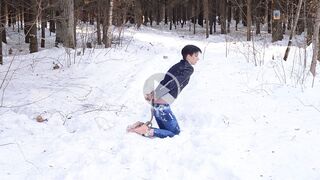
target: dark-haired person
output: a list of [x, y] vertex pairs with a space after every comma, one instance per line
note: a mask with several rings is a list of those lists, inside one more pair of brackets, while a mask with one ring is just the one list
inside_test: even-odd
[[153, 106], [153, 114], [158, 124], [159, 128], [155, 128], [149, 127], [145, 124], [141, 122], [137, 122], [134, 127], [129, 131], [134, 132], [147, 137], [160, 137], [158, 138], [172, 137], [180, 133], [180, 129], [176, 118], [170, 108], [169, 104], [173, 102], [173, 100], [177, 98], [182, 89], [185, 88], [189, 81], [190, 77], [194, 71], [193, 65], [195, 65], [199, 59], [198, 55], [201, 53], [201, 49], [196, 46], [192, 45], [186, 45], [181, 51], [183, 59], [179, 62], [172, 66], [167, 72], [164, 78], [156, 89], [150, 93], [145, 95], [145, 99], [150, 102]]

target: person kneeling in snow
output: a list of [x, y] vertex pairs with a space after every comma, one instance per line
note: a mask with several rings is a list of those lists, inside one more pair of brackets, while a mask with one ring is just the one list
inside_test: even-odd
[[156, 128], [150, 127], [146, 123], [138, 122], [133, 125], [129, 131], [134, 132], [147, 137], [160, 137], [158, 138], [172, 137], [180, 133], [180, 129], [176, 118], [172, 112], [169, 104], [173, 102], [177, 97], [183, 88], [187, 85], [192, 74], [195, 69], [191, 66], [196, 64], [199, 59], [198, 54], [201, 53], [201, 49], [196, 46], [192, 45], [186, 45], [181, 52], [183, 59], [179, 62], [171, 67], [167, 72], [163, 79], [155, 90], [150, 93], [145, 95], [145, 99], [152, 104], [152, 113], [154, 116], [159, 127], [160, 128]]

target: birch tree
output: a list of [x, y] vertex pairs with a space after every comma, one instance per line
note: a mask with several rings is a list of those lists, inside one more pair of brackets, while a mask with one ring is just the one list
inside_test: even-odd
[[109, 17], [108, 21], [107, 36], [106, 47], [111, 47], [112, 39], [112, 28], [113, 12], [113, 0], [110, 0], [109, 9], [109, 14], [108, 19]]
[[291, 31], [288, 44], [285, 54], [284, 58], [282, 59], [286, 61], [290, 51], [290, 48], [292, 44], [292, 39], [295, 33], [298, 22], [300, 16], [300, 12], [302, 5], [303, 0], [299, 0], [298, 8], [294, 24], [293, 29], [292, 27]]

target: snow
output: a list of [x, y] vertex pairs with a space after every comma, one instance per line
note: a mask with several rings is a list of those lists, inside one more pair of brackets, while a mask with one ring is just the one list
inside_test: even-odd
[[[312, 75], [308, 72], [312, 54], [311, 46], [307, 48], [307, 69], [303, 69], [303, 48], [292, 47], [289, 58], [286, 62], [281, 60], [286, 48], [286, 40], [272, 44], [265, 41], [262, 34], [255, 43], [238, 40], [246, 38], [233, 34], [227, 36], [215, 35], [206, 40], [203, 33], [195, 35], [186, 30], [171, 31], [159, 28], [142, 27], [139, 31], [132, 27], [126, 27], [122, 44], [109, 49], [100, 48], [86, 49], [83, 55], [82, 49], [71, 50], [69, 56], [66, 49], [53, 47], [53, 42], [46, 42], [50, 48], [29, 55], [27, 45], [17, 40], [13, 33], [9, 34], [8, 45], [3, 44], [5, 53], [12, 46], [14, 55], [5, 54], [4, 65], [0, 67], [0, 81], [4, 82], [1, 91], [0, 124], [0, 179], [247, 179], [320, 179], [320, 173], [320, 120], [320, 80], [317, 75], [312, 89]], [[150, 117], [150, 108], [143, 98], [143, 85], [146, 79], [153, 74], [166, 72], [169, 67], [181, 59], [180, 50], [185, 44], [193, 44], [199, 46], [203, 52], [189, 83], [171, 107], [177, 118], [181, 129], [180, 135], [164, 139], [155, 138], [151, 139], [125, 132], [126, 126], [137, 121], [147, 121]], [[39, 124], [35, 119], [39, 114], [48, 121]], [[54, 63], [60, 65], [59, 69], [53, 70]], [[7, 76], [5, 76], [12, 60], [12, 65]], [[10, 46], [10, 42], [20, 42], [16, 44]]]

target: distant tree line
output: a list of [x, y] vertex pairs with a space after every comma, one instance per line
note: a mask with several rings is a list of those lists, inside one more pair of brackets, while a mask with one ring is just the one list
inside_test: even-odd
[[[306, 43], [311, 44], [314, 31], [316, 19], [316, 13], [320, 3], [319, 0], [304, 0], [300, 8], [298, 6], [302, 0], [0, 0], [0, 41], [6, 43], [6, 28], [12, 28], [19, 32], [23, 30], [25, 37], [25, 42], [30, 44], [30, 53], [38, 52], [38, 44], [43, 48], [45, 45], [46, 33], [45, 29], [48, 28], [50, 33], [55, 33], [56, 37], [56, 44], [62, 43], [64, 47], [72, 48], [76, 48], [76, 26], [79, 21], [96, 25], [97, 31], [97, 44], [102, 45], [103, 43], [106, 48], [111, 46], [112, 39], [111, 26], [114, 25], [119, 27], [126, 23], [130, 23], [135, 24], [138, 28], [143, 25], [148, 26], [158, 25], [161, 23], [168, 25], [170, 30], [176, 29], [180, 27], [188, 26], [190, 31], [196, 34], [196, 24], [206, 29], [206, 37], [215, 33], [227, 34], [231, 32], [231, 20], [235, 21], [233, 30], [237, 31], [240, 23], [247, 28], [247, 40], [251, 41], [252, 33], [261, 34], [261, 25], [266, 24], [268, 28], [268, 33], [272, 34], [272, 42], [282, 40], [286, 30], [290, 31], [294, 26], [294, 22], [298, 9], [300, 10], [300, 15], [297, 20], [297, 25], [295, 29], [295, 34], [300, 34], [305, 31], [308, 35]], [[0, 42], [0, 62], [2, 65], [2, 45]], [[41, 34], [40, 43], [38, 41], [38, 33]], [[220, 25], [220, 29], [217, 29], [217, 25]]]

